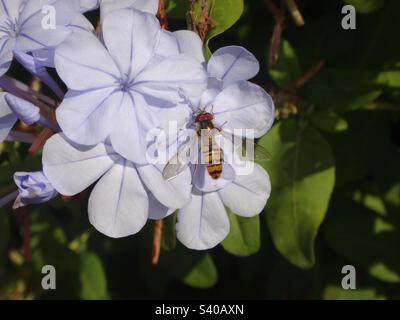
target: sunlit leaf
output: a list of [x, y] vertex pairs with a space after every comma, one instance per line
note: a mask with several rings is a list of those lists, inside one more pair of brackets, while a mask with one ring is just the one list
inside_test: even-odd
[[329, 145], [321, 135], [314, 129], [305, 126], [294, 120], [278, 123], [258, 144], [268, 148], [273, 156], [271, 161], [263, 165], [270, 175], [272, 183], [272, 190], [271, 197], [265, 210], [271, 235], [277, 249], [292, 263], [303, 268], [309, 268], [315, 263], [314, 248], [314, 243], [319, 227], [325, 216], [333, 188], [335, 178], [333, 157]]
[[260, 248], [260, 228], [259, 215], [251, 218], [246, 218], [238, 216], [233, 213], [227, 207], [227, 210], [230, 222], [230, 233], [221, 244], [225, 250], [234, 255], [243, 257], [248, 256], [257, 252]]

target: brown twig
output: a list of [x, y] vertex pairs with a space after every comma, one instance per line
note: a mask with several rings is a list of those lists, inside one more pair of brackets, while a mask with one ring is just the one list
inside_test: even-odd
[[275, 21], [275, 23], [272, 35], [270, 42], [270, 48], [269, 53], [268, 64], [270, 69], [275, 69], [279, 58], [279, 49], [281, 41], [285, 21], [284, 8], [281, 2], [281, 6], [280, 8], [275, 4], [273, 0], [265, 0], [266, 5], [273, 16]]
[[157, 220], [154, 222], [154, 226], [153, 245], [152, 259], [151, 262], [153, 266], [157, 265], [159, 260], [161, 249], [161, 243], [162, 233], [164, 225], [164, 221], [162, 220]]
[[26, 261], [31, 262], [32, 260], [31, 241], [31, 237], [30, 226], [31, 222], [30, 211], [25, 207], [23, 207], [16, 210], [17, 216], [20, 223], [22, 229], [23, 245], [23, 253], [26, 260]]
[[46, 142], [54, 133], [53, 131], [47, 128], [44, 128], [36, 138], [29, 149], [28, 152], [33, 155], [37, 154], [43, 147]]
[[157, 18], [159, 19], [160, 23], [162, 29], [168, 29], [168, 19], [166, 11], [166, 7], [165, 0], [159, 0], [159, 5], [158, 9]]
[[295, 1], [296, 0], [285, 0], [286, 5], [295, 23], [298, 27], [300, 27], [304, 26], [305, 23], [302, 15]]
[[321, 59], [315, 64], [303, 75], [291, 84], [290, 84], [286, 87], [284, 91], [289, 92], [293, 91], [301, 87], [318, 73], [325, 64], [325, 60]]
[[210, 9], [208, 0], [202, 0], [201, 13], [197, 22], [195, 11], [195, 4], [200, 0], [190, 0], [189, 10], [187, 16], [189, 23], [188, 23], [192, 31], [196, 32], [203, 41], [204, 41], [206, 37], [210, 30], [216, 26], [216, 22], [212, 18], [210, 15]]

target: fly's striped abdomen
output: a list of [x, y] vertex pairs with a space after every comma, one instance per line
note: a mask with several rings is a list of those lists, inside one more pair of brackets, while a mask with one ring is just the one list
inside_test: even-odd
[[210, 135], [208, 138], [208, 143], [204, 145], [202, 149], [203, 155], [204, 160], [208, 171], [210, 175], [213, 179], [219, 179], [222, 173], [222, 162], [223, 162], [221, 149], [217, 143], [215, 143], [213, 136]]

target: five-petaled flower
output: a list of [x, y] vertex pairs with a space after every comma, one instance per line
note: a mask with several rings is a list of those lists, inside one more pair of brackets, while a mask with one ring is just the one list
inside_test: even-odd
[[133, 9], [124, 9], [111, 12], [106, 17], [102, 26], [104, 45], [91, 33], [74, 33], [57, 48], [55, 58], [56, 69], [69, 88], [65, 98], [57, 110], [57, 119], [64, 133], [73, 141], [85, 145], [96, 145], [109, 137], [114, 149], [124, 157], [139, 164], [146, 164], [146, 151], [145, 138], [148, 131], [156, 127], [162, 126], [165, 119], [171, 119], [171, 113], [176, 116], [180, 114], [178, 105], [183, 95], [194, 96], [205, 87], [206, 75], [202, 66], [196, 59], [184, 54], [176, 54], [176, 50], [167, 50], [171, 48], [176, 49], [178, 45], [174, 38], [166, 31], [162, 30], [155, 16]]
[[[244, 158], [240, 165], [251, 163], [252, 171], [244, 176], [239, 170], [239, 164], [232, 160], [237, 154], [234, 136], [239, 134], [241, 138], [259, 138], [269, 130], [274, 120], [274, 107], [271, 97], [260, 87], [248, 81], [259, 72], [259, 64], [255, 57], [242, 47], [231, 46], [218, 49], [207, 62], [203, 56], [203, 42], [196, 33], [189, 31], [170, 32], [162, 29], [155, 15], [158, 8], [158, 0], [2, 0], [0, 4], [0, 75], [6, 72], [14, 55], [30, 72], [39, 76], [62, 100], [56, 110], [57, 126], [47, 120], [33, 104], [9, 93], [0, 93], [0, 141], [6, 139], [18, 118], [29, 125], [38, 123], [58, 133], [49, 139], [43, 149], [43, 172], [17, 173], [14, 178], [17, 186], [15, 207], [47, 201], [58, 195], [74, 196], [94, 184], [88, 202], [89, 221], [101, 232], [111, 237], [122, 237], [137, 233], [149, 219], [162, 219], [177, 211], [177, 238], [187, 247], [199, 250], [212, 248], [226, 237], [230, 229], [227, 208], [237, 215], [249, 217], [259, 214], [268, 200], [271, 189], [269, 177], [262, 167]], [[196, 118], [201, 111], [211, 114], [213, 126], [222, 132], [222, 172], [220, 177], [211, 177], [205, 164], [186, 165], [173, 179], [166, 179], [163, 173], [167, 163], [155, 164], [148, 162], [148, 151], [154, 147], [147, 139], [149, 131], [156, 129], [167, 131], [171, 122], [175, 122], [181, 131], [167, 136], [168, 148], [176, 152], [184, 146], [180, 134], [185, 128], [192, 131], [192, 139], [197, 139]], [[56, 30], [43, 29], [41, 25], [41, 7], [46, 4], [53, 5], [63, 16], [58, 16]], [[97, 35], [81, 13], [99, 8], [101, 11], [101, 33]], [[54, 67], [68, 89], [66, 96], [49, 77], [44, 66]], [[0, 204], [4, 204], [15, 196], [0, 199]], [[253, 135], [247, 136], [247, 129], [253, 130]]]

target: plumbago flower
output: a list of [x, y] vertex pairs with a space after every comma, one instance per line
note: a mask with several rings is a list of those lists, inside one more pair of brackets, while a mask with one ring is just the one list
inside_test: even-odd
[[[213, 179], [208, 172], [204, 164], [197, 164], [193, 166], [193, 187], [191, 201], [177, 213], [177, 238], [186, 246], [193, 249], [202, 250], [214, 247], [226, 237], [230, 229], [228, 216], [225, 207], [229, 208], [235, 214], [245, 217], [251, 217], [260, 213], [265, 206], [270, 194], [271, 188], [269, 177], [266, 171], [260, 165], [243, 161], [238, 161], [239, 157], [235, 155], [235, 146], [229, 136], [223, 135], [218, 143], [220, 143], [227, 163], [223, 164], [222, 176], [217, 179]], [[192, 99], [190, 105], [192, 112], [192, 117], [188, 119], [187, 127], [193, 128], [196, 116], [204, 111], [213, 114], [213, 124], [227, 133], [234, 134], [240, 129], [241, 137], [250, 138], [259, 138], [269, 130], [274, 120], [274, 105], [270, 96], [260, 87], [247, 81], [258, 73], [259, 65], [255, 57], [242, 47], [232, 46], [217, 50], [210, 59], [206, 65], [209, 80], [208, 87], [199, 99]], [[252, 173], [241, 175], [239, 169], [244, 166], [254, 166]], [[253, 129], [254, 136], [246, 136], [246, 129]], [[186, 50], [194, 50], [195, 46], [190, 46]], [[198, 52], [192, 54], [198, 57]]]
[[155, 16], [135, 9], [124, 9], [111, 12], [105, 17], [102, 27], [104, 45], [92, 34], [85, 32], [74, 33], [57, 48], [55, 56], [56, 70], [67, 85], [69, 90], [57, 111], [57, 119], [61, 128], [68, 138], [77, 143], [84, 145], [95, 145], [102, 142], [108, 137], [114, 150], [124, 157], [138, 164], [147, 164], [145, 138], [148, 131], [161, 125], [160, 119], [171, 119], [171, 113], [177, 118], [181, 114], [186, 114], [177, 105], [184, 95], [191, 97], [196, 95], [204, 89], [206, 76], [203, 66], [195, 59], [176, 50], [178, 43], [167, 31], [162, 30]]
[[99, 144], [93, 147], [79, 145], [70, 141], [62, 134], [57, 134], [47, 141], [43, 151], [43, 169], [46, 176], [57, 191], [64, 195], [71, 196], [83, 191], [98, 180], [90, 196], [88, 206], [89, 220], [96, 229], [110, 237], [122, 237], [137, 233], [145, 224], [148, 219], [159, 219], [172, 213], [178, 208], [182, 207], [190, 200], [190, 171], [186, 170], [182, 175], [173, 181], [165, 181], [162, 176], [162, 168], [152, 165], [138, 166], [116, 153], [108, 142]]
[[14, 179], [15, 183], [18, 187], [17, 196], [12, 209], [17, 209], [26, 205], [43, 203], [49, 201], [57, 196], [58, 192], [55, 190], [46, 177], [42, 172], [18, 172], [14, 174]]
[[19, 118], [23, 122], [28, 125], [32, 125], [36, 123], [40, 124], [54, 131], [58, 131], [58, 128], [48, 120], [40, 114], [40, 109], [31, 103], [9, 93], [0, 92], [0, 144], [4, 141]]
[[102, 22], [105, 16], [105, 15], [112, 11], [120, 9], [132, 8], [155, 15], [157, 13], [159, 4], [159, 0], [80, 0], [80, 2], [78, 5], [78, 11], [84, 12], [94, 10], [100, 8], [101, 18]]
[[[72, 5], [76, 0], [2, 0], [0, 3], [0, 75], [3, 75], [9, 69], [13, 56], [13, 51], [22, 52], [37, 52], [44, 50], [47, 52], [45, 61], [49, 60], [49, 56], [56, 46], [62, 42], [70, 33], [73, 28], [90, 29], [90, 24], [83, 15], [74, 10]], [[55, 28], [43, 28], [42, 22], [46, 15], [42, 11], [45, 5], [50, 5], [54, 8], [56, 13], [63, 13], [57, 15], [55, 21]]]

